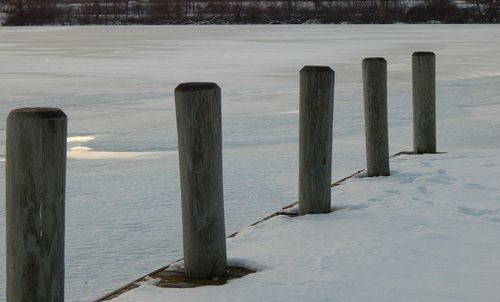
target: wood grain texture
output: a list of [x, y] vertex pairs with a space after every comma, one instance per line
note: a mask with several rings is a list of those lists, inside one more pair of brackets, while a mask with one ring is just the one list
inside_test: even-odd
[[61, 110], [52, 108], [24, 108], [12, 111], [7, 118], [6, 179], [6, 226], [7, 248], [7, 301], [14, 302], [36, 301], [41, 302], [64, 302], [64, 231], [66, 151], [67, 117]]
[[215, 83], [185, 83], [178, 86], [175, 91], [175, 102], [177, 121], [182, 208], [184, 261], [186, 277], [197, 279], [208, 279], [225, 274], [227, 261], [226, 256], [225, 222], [224, 215], [222, 163], [221, 112], [221, 90]]
[[331, 209], [331, 183], [332, 161], [332, 135], [334, 100], [334, 72], [331, 68], [324, 66], [306, 66], [300, 72], [300, 119], [299, 142], [299, 211], [300, 215], [319, 213], [329, 213]]
[[362, 63], [364, 104], [365, 130], [367, 173], [368, 177], [377, 176], [386, 176], [390, 175], [389, 158], [388, 128], [387, 103], [387, 63], [385, 59], [381, 58], [365, 58]]
[[425, 153], [436, 153], [436, 103], [435, 70], [435, 54], [431, 52], [415, 52], [412, 56], [412, 79], [413, 101], [413, 145], [414, 153], [420, 154]]

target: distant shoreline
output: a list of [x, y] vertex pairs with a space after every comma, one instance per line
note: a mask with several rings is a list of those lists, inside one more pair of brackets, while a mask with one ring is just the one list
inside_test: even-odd
[[75, 23], [67, 24], [59, 23], [37, 24], [26, 24], [20, 25], [4, 24], [0, 24], [0, 27], [35, 27], [39, 26], [58, 27], [68, 27], [103, 26], [108, 27], [117, 26], [121, 26], [125, 27], [130, 26], [201, 26], [244, 26], [281, 25], [294, 25], [298, 26], [309, 25], [380, 25], [453, 25], [498, 25], [499, 23], [485, 23], [475, 22], [461, 23], [451, 22], [449, 23], [431, 20], [426, 22], [399, 22], [385, 23], [381, 22], [363, 23], [345, 22], [317, 23], [313, 22], [293, 23], [288, 23], [279, 21], [266, 23], [218, 23], [196, 22], [183, 22], [161, 23], [112, 23], [108, 24], [96, 23], [91, 23], [81, 24]]
[[428, 23], [433, 24], [479, 24], [500, 22], [500, 8], [486, 0], [327, 0], [302, 0], [264, 1], [242, 0], [238, 1], [212, 0], [198, 0], [194, 1], [180, 0], [143, 0], [139, 1], [121, 0], [105, 0], [79, 1], [71, 0], [13, 1], [0, 0], [0, 24], [12, 26], [35, 25], [188, 25], [277, 24], [393, 24], [397, 23], [412, 24]]

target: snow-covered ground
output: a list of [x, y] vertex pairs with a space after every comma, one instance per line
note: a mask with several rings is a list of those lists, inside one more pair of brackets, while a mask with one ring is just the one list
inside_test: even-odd
[[[53, 106], [62, 108], [69, 116], [69, 156], [67, 176], [66, 241], [66, 301], [89, 301], [181, 256], [179, 191], [173, 90], [177, 84], [186, 81], [215, 81], [222, 87], [223, 107], [224, 180], [227, 233], [237, 230], [297, 199], [298, 119], [298, 71], [305, 65], [329, 65], [336, 71], [333, 170], [335, 180], [364, 167], [364, 144], [361, 75], [361, 59], [370, 56], [384, 56], [388, 60], [390, 148], [392, 154], [411, 147], [411, 52], [418, 50], [429, 50], [437, 53], [438, 105], [438, 148], [453, 153], [467, 148], [500, 149], [500, 94], [498, 90], [500, 79], [500, 25], [313, 25], [308, 26], [276, 26], [58, 27], [0, 28], [0, 166], [4, 162], [5, 118], [10, 110], [24, 106]], [[5, 284], [5, 241], [0, 239], [0, 284]], [[0, 195], [0, 237], [5, 238], [4, 195]], [[0, 172], [0, 192], [4, 189], [4, 168]], [[4, 299], [4, 290], [0, 290], [0, 301]]]
[[353, 178], [333, 190], [332, 195], [337, 210], [329, 214], [295, 217], [279, 216], [253, 227], [248, 227], [236, 237], [228, 240], [228, 262], [254, 269], [258, 272], [220, 287], [215, 286], [190, 289], [157, 288], [154, 279], [112, 301], [127, 302], [269, 301], [382, 301], [386, 302], [413, 301], [455, 302], [460, 301], [499, 301], [500, 260], [498, 235], [500, 231], [500, 186], [498, 179], [500, 172], [500, 156], [497, 150], [469, 150], [436, 155], [402, 156], [392, 159], [391, 177]]

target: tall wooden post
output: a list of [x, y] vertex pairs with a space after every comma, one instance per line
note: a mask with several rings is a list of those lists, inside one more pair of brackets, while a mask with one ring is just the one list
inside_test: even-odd
[[387, 106], [387, 61], [383, 58], [365, 58], [362, 63], [363, 75], [364, 108], [367, 170], [368, 177], [375, 176], [390, 176], [389, 159], [388, 127]]
[[431, 52], [415, 52], [412, 56], [413, 116], [414, 153], [420, 154], [423, 153], [436, 153], [436, 113], [435, 96], [436, 92], [435, 83], [435, 54]]
[[6, 226], [7, 248], [7, 301], [12, 302], [34, 301], [39, 302], [64, 302], [64, 232], [66, 152], [67, 118], [61, 110], [53, 108], [24, 108], [11, 111], [7, 120], [6, 163]]
[[300, 72], [300, 121], [299, 144], [299, 211], [301, 215], [319, 213], [327, 213], [331, 211], [331, 181], [332, 159], [332, 134], [334, 99], [334, 71], [326, 66], [305, 66]]
[[221, 114], [221, 90], [215, 83], [182, 83], [175, 90], [175, 104], [177, 120], [182, 208], [183, 236], [184, 262], [186, 277], [198, 279], [208, 279], [226, 274], [226, 246], [223, 195], [222, 157]]

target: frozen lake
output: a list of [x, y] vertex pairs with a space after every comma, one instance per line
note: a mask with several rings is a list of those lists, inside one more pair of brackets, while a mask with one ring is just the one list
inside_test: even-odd
[[[69, 117], [66, 217], [66, 301], [90, 301], [131, 280], [179, 258], [182, 248], [180, 229], [180, 203], [173, 90], [179, 83], [189, 81], [210, 81], [218, 83], [222, 90], [223, 122], [225, 210], [228, 234], [247, 225], [297, 199], [298, 155], [298, 78], [300, 68], [305, 65], [330, 65], [336, 73], [334, 131], [333, 178], [337, 179], [364, 167], [364, 136], [361, 73], [361, 61], [364, 57], [383, 56], [388, 60], [388, 97], [390, 145], [391, 153], [412, 148], [411, 114], [411, 53], [417, 50], [434, 51], [437, 56], [437, 78], [438, 148], [442, 151], [466, 148], [500, 148], [500, 25], [291, 25], [287, 26], [196, 26], [64, 27], [0, 28], [0, 189], [4, 191], [5, 118], [11, 109], [26, 106], [50, 106], [62, 108]], [[5, 242], [0, 241], [0, 301], [5, 300]], [[0, 237], [5, 238], [4, 193], [0, 197]]]

